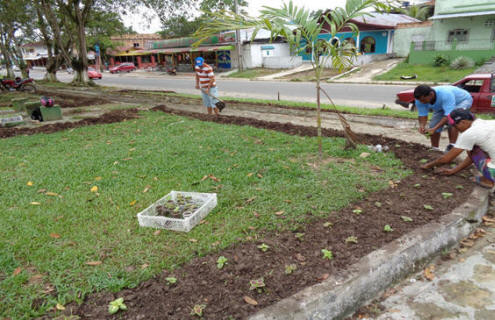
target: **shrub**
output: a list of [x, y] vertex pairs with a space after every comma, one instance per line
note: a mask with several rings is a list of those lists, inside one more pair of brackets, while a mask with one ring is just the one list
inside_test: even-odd
[[459, 70], [461, 69], [470, 68], [474, 66], [474, 61], [470, 58], [463, 56], [459, 56], [453, 61], [452, 62], [450, 66], [452, 69]]
[[476, 62], [476, 66], [483, 66], [488, 60], [489, 59], [483, 58], [482, 58]]
[[440, 54], [436, 56], [435, 56], [433, 61], [433, 65], [436, 67], [445, 66], [449, 64], [449, 62], [448, 57], [445, 56], [441, 54]]

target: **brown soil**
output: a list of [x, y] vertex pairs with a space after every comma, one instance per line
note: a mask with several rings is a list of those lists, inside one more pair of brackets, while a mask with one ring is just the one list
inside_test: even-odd
[[106, 104], [110, 102], [109, 100], [102, 98], [97, 98], [89, 96], [85, 97], [80, 95], [73, 95], [64, 93], [56, 92], [49, 90], [42, 89], [38, 89], [37, 94], [41, 95], [45, 95], [50, 97], [54, 99], [55, 103], [62, 108], [73, 108], [83, 106], [90, 106], [95, 105]]
[[[472, 184], [461, 176], [445, 177], [432, 175], [419, 169], [419, 160], [433, 156], [424, 146], [377, 136], [359, 135], [363, 143], [387, 145], [414, 174], [398, 182], [392, 182], [389, 189], [369, 195], [367, 199], [356, 202], [338, 212], [328, 212], [328, 219], [314, 218], [310, 207], [307, 213], [308, 223], [295, 232], [266, 233], [257, 240], [238, 244], [216, 253], [194, 259], [173, 272], [165, 271], [133, 288], [128, 288], [116, 293], [102, 292], [89, 295], [82, 305], [72, 304], [66, 307], [66, 314], [78, 315], [83, 319], [192, 319], [191, 311], [195, 305], [205, 305], [202, 319], [239, 319], [244, 318], [304, 288], [324, 280], [331, 274], [345, 273], [347, 268], [372, 251], [420, 226], [439, 219], [442, 215], [447, 214], [466, 200], [472, 189]], [[172, 110], [163, 105], [153, 108], [156, 110], [224, 124], [246, 125], [304, 136], [316, 136], [316, 128], [284, 124], [231, 116], [213, 117], [209, 115]], [[108, 303], [119, 297], [123, 297], [128, 309], [109, 316]], [[263, 278], [266, 286], [262, 292], [250, 289], [250, 280]], [[333, 252], [333, 260], [322, 260], [321, 248], [327, 248]], [[220, 271], [215, 265], [219, 256], [225, 256], [229, 261]], [[341, 131], [323, 129], [323, 136], [343, 136]], [[271, 248], [264, 253], [256, 246], [266, 243]], [[178, 282], [170, 286], [165, 278], [175, 276]], [[285, 273], [287, 265], [295, 265], [296, 269], [290, 274]], [[346, 239], [351, 236], [357, 237], [358, 243], [346, 243]], [[447, 200], [442, 197], [441, 192], [449, 192], [454, 195]], [[386, 224], [393, 226], [393, 232], [383, 232]], [[401, 214], [412, 218], [413, 222], [403, 222]], [[430, 204], [435, 210], [430, 211], [423, 208], [423, 204]], [[257, 304], [247, 303], [246, 297], [254, 299]], [[359, 207], [363, 212], [358, 215], [352, 211]], [[295, 237], [296, 233], [304, 233], [303, 237]], [[423, 187], [419, 188], [412, 187], [419, 183]], [[381, 168], [373, 168], [379, 174]], [[457, 189], [457, 185], [462, 185], [464, 189]], [[324, 222], [332, 222], [331, 227]]]

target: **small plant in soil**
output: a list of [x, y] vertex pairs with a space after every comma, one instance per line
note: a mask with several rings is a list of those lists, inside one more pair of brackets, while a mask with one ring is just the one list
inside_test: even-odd
[[304, 238], [305, 233], [296, 233], [295, 236], [296, 239], [300, 241], [303, 241], [303, 236]]
[[266, 252], [269, 248], [269, 246], [264, 243], [261, 243], [263, 244], [257, 246], [257, 249], [258, 247], [261, 251]]
[[425, 204], [424, 207], [424, 209], [432, 211], [433, 209], [434, 208], [430, 205]]
[[427, 163], [429, 161], [426, 159], [421, 159], [419, 162], [423, 164]]
[[190, 315], [201, 317], [203, 316], [203, 313], [206, 307], [206, 305], [202, 304], [200, 305], [195, 305], [191, 311]]
[[413, 186], [416, 188], [420, 188], [421, 186], [422, 185], [418, 183]]
[[348, 243], [353, 243], [357, 244], [358, 242], [357, 237], [353, 236], [350, 236], [346, 238], [345, 242]]
[[362, 213], [362, 210], [360, 209], [354, 209], [352, 212], [358, 215]]
[[223, 256], [220, 256], [217, 260], [217, 267], [218, 269], [222, 269], [227, 262], [229, 260]]
[[407, 216], [401, 216], [401, 219], [405, 222], [412, 222], [413, 220], [413, 219]]
[[172, 218], [182, 219], [186, 216], [190, 215], [196, 211], [199, 207], [198, 204], [192, 201], [192, 197], [188, 196], [184, 196], [178, 193], [176, 201], [170, 199], [165, 204], [156, 206], [156, 211], [159, 216], [162, 216]]
[[166, 280], [168, 285], [172, 285], [176, 283], [177, 281], [178, 280], [174, 277], [168, 277], [164, 280]]
[[463, 186], [462, 185], [458, 185], [457, 184], [456, 189], [460, 189], [458, 190], [463, 189]]
[[123, 298], [119, 298], [111, 302], [110, 303], [108, 307], [108, 311], [110, 314], [114, 314], [118, 312], [120, 310], [127, 310], [127, 306], [124, 304], [124, 300]]
[[453, 195], [452, 193], [444, 192], [443, 191], [442, 196], [444, 199], [447, 199], [453, 196]]
[[377, 201], [376, 203], [375, 201], [375, 206], [379, 208], [382, 206], [382, 203]]
[[393, 230], [391, 226], [387, 224], [387, 225], [384, 226], [384, 231], [387, 232], [392, 232]]
[[297, 265], [295, 264], [289, 264], [291, 265], [286, 265], [285, 268], [285, 274], [290, 275], [288, 274], [292, 274], [296, 269], [297, 271]]
[[326, 222], [322, 225], [327, 228], [331, 228], [333, 225], [334, 224], [330, 222]]
[[333, 260], [331, 259], [333, 259], [333, 255], [332, 251], [326, 249], [322, 249], [321, 251], [323, 255], [323, 259]]
[[264, 279], [262, 276], [262, 278], [251, 280], [250, 281], [250, 290], [255, 290], [259, 293], [261, 293], [263, 292], [263, 288], [265, 287]]

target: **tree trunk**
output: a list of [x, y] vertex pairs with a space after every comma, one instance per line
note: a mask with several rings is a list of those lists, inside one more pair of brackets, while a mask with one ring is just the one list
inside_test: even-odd
[[88, 66], [87, 53], [86, 37], [85, 28], [85, 20], [79, 6], [74, 6], [75, 14], [77, 21], [76, 23], [78, 32], [78, 44], [77, 42], [78, 50], [78, 61], [77, 65], [74, 65], [76, 74], [72, 82], [79, 84], [88, 84], [89, 80], [87, 73]]
[[0, 40], [0, 51], [2, 54], [5, 61], [5, 64], [7, 72], [7, 78], [13, 78], [16, 76], [15, 75], [12, 68], [12, 63], [10, 54], [4, 42], [5, 38], [3, 35]]

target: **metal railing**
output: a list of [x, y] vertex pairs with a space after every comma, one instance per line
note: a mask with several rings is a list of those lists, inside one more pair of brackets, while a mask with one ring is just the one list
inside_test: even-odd
[[415, 51], [439, 51], [456, 50], [460, 51], [471, 50], [495, 50], [495, 40], [477, 39], [471, 39], [473, 40], [459, 41], [415, 41], [411, 42], [411, 48]]

